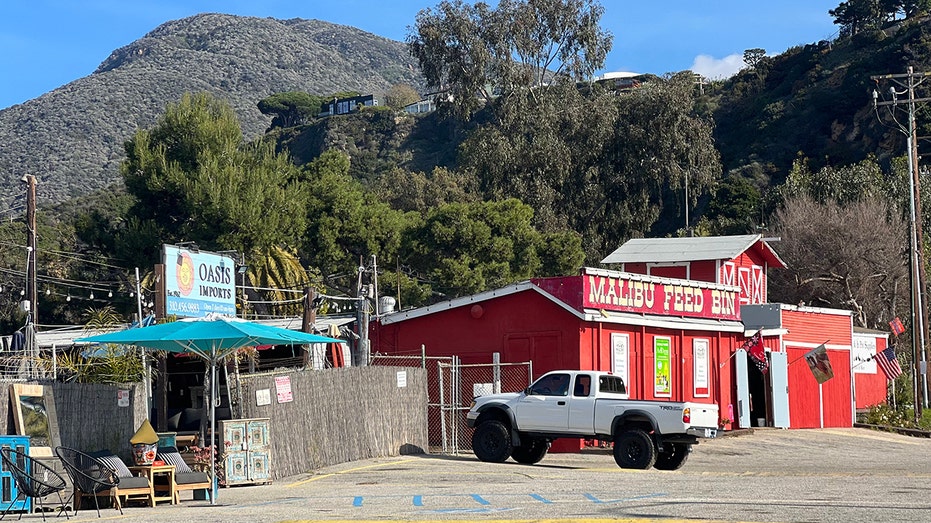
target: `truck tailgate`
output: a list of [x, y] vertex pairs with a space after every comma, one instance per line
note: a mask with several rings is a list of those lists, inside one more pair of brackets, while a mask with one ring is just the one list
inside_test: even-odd
[[685, 406], [691, 410], [691, 420], [690, 425], [694, 427], [718, 428], [718, 405], [712, 404], [690, 403]]

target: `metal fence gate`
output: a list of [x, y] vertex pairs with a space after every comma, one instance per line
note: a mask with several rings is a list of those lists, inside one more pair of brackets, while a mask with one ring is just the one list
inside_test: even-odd
[[492, 362], [485, 364], [462, 364], [457, 356], [446, 357], [373, 355], [371, 365], [426, 368], [428, 376], [428, 433], [431, 453], [458, 454], [463, 451], [471, 451], [471, 431], [467, 424], [466, 415], [475, 397], [495, 393], [520, 391], [528, 386], [532, 379], [532, 362], [512, 363], [500, 363], [499, 354], [494, 352]]

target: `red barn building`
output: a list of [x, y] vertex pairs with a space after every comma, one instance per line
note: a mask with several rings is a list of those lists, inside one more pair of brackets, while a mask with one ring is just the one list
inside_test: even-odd
[[[750, 329], [767, 329], [776, 334], [774, 344], [779, 353], [771, 353], [769, 373], [755, 389], [763, 392], [764, 396], [752, 396], [766, 402], [764, 406], [755, 405], [752, 411], [773, 420], [777, 426], [797, 428], [848, 427], [853, 425], [854, 416], [851, 358], [853, 340], [852, 315], [850, 311], [779, 304], [743, 305], [741, 312], [743, 323]], [[834, 376], [821, 384], [817, 382], [806, 358], [806, 354], [824, 344]], [[748, 386], [753, 389], [755, 385], [751, 374]]]
[[[423, 346], [428, 356], [458, 356], [463, 364], [489, 362], [497, 352], [504, 363], [532, 361], [534, 378], [553, 369], [605, 370], [617, 373], [628, 383], [630, 398], [711, 402], [719, 405], [722, 421], [733, 421], [731, 427], [770, 426], [782, 427], [851, 426], [853, 418], [851, 348], [854, 341], [849, 312], [766, 304], [766, 270], [785, 265], [760, 235], [730, 237], [632, 240], [606, 258], [603, 263], [620, 263], [626, 272], [585, 268], [576, 276], [538, 279], [417, 309], [385, 315], [372, 322], [371, 351], [389, 355], [419, 354]], [[818, 386], [803, 356], [823, 342], [836, 372], [832, 379]], [[743, 343], [760, 330], [771, 371], [764, 374], [749, 362]]]
[[722, 418], [732, 418], [733, 388], [731, 369], [722, 365], [744, 340], [744, 327], [739, 321], [738, 288], [721, 285], [587, 268], [578, 276], [539, 279], [419, 309], [386, 315], [372, 325], [372, 351], [388, 355], [418, 354], [422, 345], [430, 356], [458, 356], [463, 364], [490, 362], [492, 353], [500, 353], [502, 362], [533, 361], [534, 378], [553, 369], [607, 370], [620, 375], [628, 385], [630, 398], [719, 403]]

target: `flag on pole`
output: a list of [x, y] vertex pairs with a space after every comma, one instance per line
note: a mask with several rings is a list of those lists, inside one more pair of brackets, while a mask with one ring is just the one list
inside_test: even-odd
[[904, 372], [903, 371], [898, 362], [895, 354], [894, 347], [890, 346], [885, 349], [876, 353], [875, 358], [880, 368], [888, 380], [893, 380]]
[[817, 382], [821, 384], [834, 377], [834, 374], [825, 345], [822, 344], [805, 354], [805, 358]]
[[768, 361], [766, 356], [762, 338], [762, 328], [757, 333], [745, 341], [741, 348], [747, 352], [753, 362], [762, 373], [766, 373], [768, 368]]
[[888, 322], [893, 333], [897, 336], [905, 332], [904, 326], [899, 318], [895, 317], [892, 321]]

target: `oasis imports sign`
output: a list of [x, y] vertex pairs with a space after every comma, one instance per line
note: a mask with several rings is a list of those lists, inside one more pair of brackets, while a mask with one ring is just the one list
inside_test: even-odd
[[202, 317], [212, 313], [232, 316], [236, 316], [235, 299], [235, 261], [231, 258], [212, 253], [195, 251], [171, 245], [163, 245], [163, 261], [165, 268], [165, 280], [166, 314], [184, 317]]
[[670, 280], [626, 273], [615, 273], [587, 271], [583, 274], [583, 307], [625, 312], [718, 319], [739, 320], [739, 288], [712, 284], [702, 284], [688, 280]]

